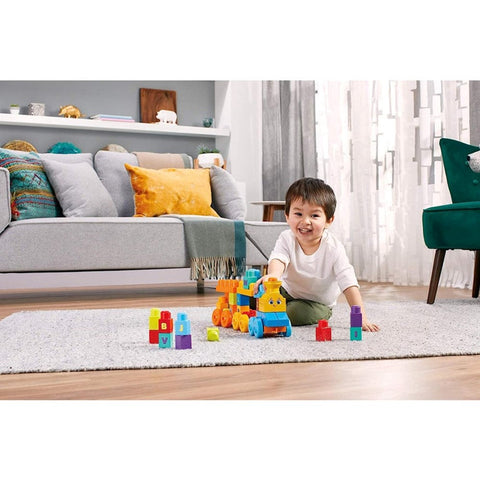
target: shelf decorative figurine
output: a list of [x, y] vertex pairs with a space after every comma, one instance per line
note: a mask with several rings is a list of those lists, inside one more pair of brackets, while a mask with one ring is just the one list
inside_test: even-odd
[[41, 103], [30, 103], [28, 106], [28, 114], [31, 115], [40, 116], [44, 116], [45, 114], [45, 104]]
[[84, 116], [81, 112], [76, 106], [72, 105], [67, 105], [65, 106], [61, 106], [58, 113], [60, 116], [64, 116], [66, 118], [79, 118]]
[[177, 116], [176, 112], [168, 110], [161, 110], [159, 111], [158, 111], [156, 116], [159, 121], [159, 123], [176, 124]]

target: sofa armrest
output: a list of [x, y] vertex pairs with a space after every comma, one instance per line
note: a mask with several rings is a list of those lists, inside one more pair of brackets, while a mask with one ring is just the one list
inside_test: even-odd
[[0, 233], [8, 226], [11, 220], [11, 205], [10, 184], [9, 171], [5, 168], [0, 168]]

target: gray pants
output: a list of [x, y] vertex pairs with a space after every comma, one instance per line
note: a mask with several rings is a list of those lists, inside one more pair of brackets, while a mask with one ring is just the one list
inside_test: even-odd
[[328, 320], [332, 314], [332, 308], [315, 301], [300, 299], [296, 299], [290, 296], [286, 290], [282, 287], [280, 287], [280, 293], [285, 297], [287, 305], [286, 311], [292, 325], [292, 326], [296, 326], [317, 324], [319, 320], [323, 319]]

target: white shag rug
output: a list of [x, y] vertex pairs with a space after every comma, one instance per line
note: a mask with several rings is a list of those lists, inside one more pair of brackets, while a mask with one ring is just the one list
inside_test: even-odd
[[[185, 312], [191, 322], [193, 348], [189, 350], [163, 349], [149, 343], [148, 318], [151, 310], [146, 308], [126, 309], [66, 310], [21, 312], [15, 313], [0, 321], [0, 373], [43, 372], [124, 369], [162, 368], [273, 363], [396, 358], [480, 354], [480, 302], [475, 299], [457, 300], [437, 300], [433, 306], [422, 302], [390, 302], [366, 304], [369, 320], [379, 325], [381, 330], [375, 333], [363, 332], [363, 341], [350, 341], [350, 318], [348, 305], [340, 304], [335, 307], [330, 323], [332, 334], [332, 342], [316, 342], [315, 337], [315, 326], [293, 327], [292, 337], [268, 337], [260, 339], [229, 329], [220, 328], [220, 342], [211, 342], [206, 340], [206, 328], [212, 326], [211, 315], [214, 307], [189, 308], [167, 308], [175, 319], [178, 312]], [[162, 305], [152, 305], [161, 309]]]

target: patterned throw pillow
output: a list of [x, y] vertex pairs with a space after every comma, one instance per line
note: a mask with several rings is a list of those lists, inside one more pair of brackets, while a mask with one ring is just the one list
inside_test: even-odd
[[52, 188], [45, 172], [38, 154], [34, 152], [24, 152], [11, 150], [0, 148], [0, 166], [9, 170], [10, 179], [12, 220], [21, 220], [30, 218], [51, 217], [56, 217], [63, 216], [61, 208], [54, 195]]

